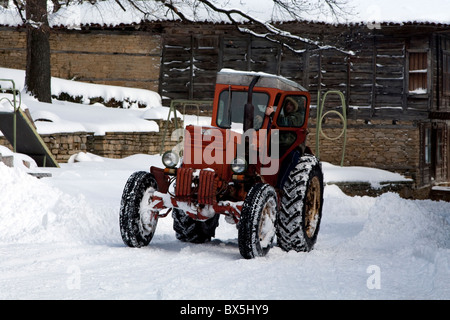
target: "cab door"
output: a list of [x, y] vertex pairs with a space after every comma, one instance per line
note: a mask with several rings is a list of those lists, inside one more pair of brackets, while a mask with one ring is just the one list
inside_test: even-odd
[[305, 143], [307, 132], [307, 121], [309, 114], [309, 108], [310, 98], [309, 94], [304, 93], [300, 94], [297, 92], [287, 92], [283, 94], [271, 124], [271, 134], [278, 134], [279, 149], [277, 154], [277, 150], [271, 150], [271, 155], [279, 158], [281, 162], [286, 156], [288, 154], [297, 147]]
[[292, 92], [284, 92], [279, 100], [275, 113], [273, 119], [269, 120], [267, 136], [267, 146], [268, 154], [270, 158], [270, 162], [262, 166], [266, 168], [272, 168], [269, 170], [261, 171], [265, 181], [270, 184], [275, 185], [278, 179], [279, 172], [283, 170], [282, 165], [284, 160], [299, 146], [304, 144], [307, 136], [307, 122], [309, 115], [310, 96], [308, 92], [301, 92], [296, 91]]

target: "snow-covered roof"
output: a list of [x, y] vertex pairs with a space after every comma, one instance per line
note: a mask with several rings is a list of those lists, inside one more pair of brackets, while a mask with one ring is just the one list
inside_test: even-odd
[[[321, 5], [301, 14], [302, 21], [320, 22], [335, 24], [374, 23], [425, 23], [450, 24], [450, 1], [446, 0], [396, 0], [341, 0], [347, 3], [342, 6], [343, 12], [337, 17], [332, 14], [330, 8], [323, 4], [324, 0], [317, 0]], [[167, 21], [180, 19], [176, 15], [169, 13], [168, 9], [161, 6], [161, 2], [153, 1], [135, 1], [134, 6], [128, 1], [121, 1], [107, 0], [93, 4], [86, 2], [72, 5], [68, 7], [63, 7], [55, 13], [49, 14], [49, 22], [52, 27], [60, 26], [71, 29], [75, 29], [93, 24], [108, 27], [137, 24], [147, 21]], [[236, 8], [264, 22], [271, 21], [283, 22], [293, 20], [293, 16], [279, 10], [275, 8], [273, 0], [212, 0], [219, 7], [228, 9]], [[222, 23], [231, 22], [225, 14], [207, 12], [201, 5], [194, 8], [188, 5], [193, 1], [178, 0], [179, 4], [183, 9], [183, 14], [192, 21]], [[7, 26], [20, 26], [22, 22], [11, 0], [9, 8], [0, 7], [0, 25]], [[244, 19], [233, 15], [235, 19], [240, 20]]]

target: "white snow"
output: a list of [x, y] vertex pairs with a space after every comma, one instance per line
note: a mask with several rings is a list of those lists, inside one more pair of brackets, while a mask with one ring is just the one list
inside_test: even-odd
[[412, 179], [406, 178], [400, 174], [388, 171], [371, 168], [355, 166], [349, 167], [342, 167], [323, 162], [322, 167], [326, 174], [324, 178], [326, 182], [331, 183], [335, 183], [344, 181], [347, 182], [365, 182], [370, 183], [372, 188], [379, 188], [383, 183], [387, 183], [391, 181], [402, 182], [412, 181]]
[[123, 159], [108, 159], [88, 154], [78, 154], [76, 162], [61, 164], [61, 168], [44, 170], [52, 173], [52, 178], [37, 179], [26, 174], [22, 167], [10, 168], [0, 163], [0, 205], [1, 209], [0, 240], [0, 299], [207, 299], [401, 299], [450, 299], [450, 293], [450, 203], [425, 200], [406, 200], [391, 192], [375, 198], [345, 196], [336, 185], [326, 185], [321, 230], [314, 250], [308, 253], [284, 252], [276, 246], [263, 258], [244, 260], [239, 255], [236, 226], [226, 223], [222, 217], [214, 240], [209, 243], [197, 245], [180, 242], [175, 237], [171, 216], [159, 220], [154, 238], [148, 247], [138, 249], [126, 247], [121, 240], [118, 219], [121, 194], [127, 178], [135, 171], [148, 169], [150, 165], [162, 165], [158, 155], [137, 155]]
[[[15, 169], [0, 163], [0, 299], [190, 299], [199, 300], [234, 299], [277, 299], [285, 300], [308, 299], [450, 299], [450, 203], [427, 200], [406, 200], [391, 192], [377, 197], [348, 197], [335, 185], [326, 185], [322, 222], [315, 249], [308, 253], [284, 252], [277, 247], [272, 248], [266, 257], [249, 260], [242, 259], [239, 253], [236, 228], [221, 218], [215, 237], [210, 243], [197, 245], [180, 242], [176, 239], [171, 216], [159, 220], [154, 239], [147, 248], [127, 248], [122, 241], [119, 229], [119, 209], [123, 187], [130, 174], [139, 170], [148, 170], [151, 165], [162, 166], [160, 156], [139, 154], [123, 159], [108, 159], [88, 153], [80, 153], [71, 157], [69, 163], [60, 163], [61, 168], [37, 168], [30, 157], [15, 153]], [[38, 130], [42, 132], [59, 130], [72, 126], [99, 132], [123, 125], [123, 130], [132, 130], [130, 123], [142, 119], [143, 113], [165, 110], [156, 104], [141, 111], [137, 109], [120, 109], [122, 124], [113, 112], [102, 106], [91, 106], [54, 101], [53, 105], [40, 103], [24, 95], [24, 102], [34, 114], [52, 120], [53, 128], [46, 128], [38, 121]], [[325, 181], [366, 181], [375, 185], [388, 181], [405, 181], [400, 175], [372, 168], [335, 166], [324, 162]], [[39, 179], [28, 175], [30, 171], [50, 172], [53, 177]], [[118, 89], [100, 85], [98, 91], [114, 93]], [[13, 153], [1, 146], [0, 151], [5, 156]], [[32, 162], [30, 168], [24, 167], [22, 159]], [[76, 88], [77, 82], [72, 82], [70, 87]]]
[[410, 90], [409, 93], [410, 94], [425, 94], [429, 91], [425, 88], [418, 88], [414, 90]]
[[[68, 80], [52, 77], [52, 94], [57, 95], [64, 91], [73, 97], [82, 97], [83, 104], [78, 104], [54, 100], [52, 104], [42, 103], [22, 92], [20, 108], [24, 110], [28, 109], [35, 123], [38, 134], [49, 134], [61, 132], [92, 132], [97, 135], [103, 135], [107, 132], [144, 132], [159, 131], [159, 126], [154, 120], [162, 119], [167, 120], [170, 108], [162, 106], [160, 94], [149, 90], [103, 85], [98, 85]], [[19, 70], [0, 67], [0, 79], [14, 79], [16, 89], [23, 91], [25, 74], [23, 70]], [[89, 106], [89, 98], [93, 98], [102, 96], [107, 101], [113, 98], [119, 101], [131, 101], [122, 108], [110, 108], [98, 103]], [[180, 113], [176, 115], [187, 123], [210, 125], [210, 118], [205, 117], [187, 116], [183, 117]], [[13, 111], [12, 105], [5, 100], [0, 100], [0, 111]], [[11, 88], [11, 82], [0, 81], [0, 88]], [[0, 94], [0, 98], [12, 99], [12, 95]], [[138, 108], [136, 103], [145, 104], [146, 108]], [[174, 112], [170, 116], [173, 118]]]
[[[450, 299], [450, 203], [425, 200], [406, 200], [391, 192], [378, 197], [348, 197], [335, 185], [326, 185], [323, 215], [318, 240], [314, 250], [308, 253], [284, 252], [275, 246], [265, 258], [245, 260], [240, 257], [235, 226], [227, 223], [221, 218], [215, 239], [210, 243], [197, 245], [180, 242], [175, 237], [170, 216], [160, 220], [150, 246], [139, 249], [127, 248], [121, 240], [118, 218], [122, 190], [127, 179], [134, 171], [147, 170], [152, 165], [161, 166], [160, 156], [139, 154], [123, 159], [107, 159], [87, 153], [73, 155], [68, 164], [60, 164], [61, 168], [38, 168], [27, 155], [14, 154], [15, 168], [9, 168], [0, 162], [0, 299], [247, 299]], [[149, 91], [108, 86], [94, 86], [53, 78], [53, 93], [66, 92], [84, 97], [84, 103], [91, 97], [130, 97], [130, 101], [144, 102], [148, 106], [142, 110], [131, 104], [122, 109], [110, 109], [98, 104], [92, 106], [55, 101], [51, 104], [43, 104], [23, 94], [22, 108], [28, 108], [33, 118], [51, 121], [36, 121], [38, 133], [85, 131], [103, 134], [107, 131], [158, 131], [156, 123], [147, 119], [167, 118], [169, 108], [162, 107], [160, 97]], [[450, 23], [450, 1], [430, 0], [425, 7], [422, 1], [350, 0], [348, 5], [354, 7], [353, 14], [343, 17], [340, 22], [376, 22], [404, 22], [412, 21], [423, 22]], [[123, 23], [138, 23], [144, 18], [124, 1], [120, 3], [128, 8], [125, 13], [111, 0], [92, 6], [86, 2], [49, 16], [51, 25], [64, 25], [70, 28], [79, 28], [81, 24], [96, 23], [111, 25]], [[356, 167], [339, 167], [324, 163], [325, 181], [366, 181], [375, 185], [391, 180], [404, 181], [404, 177], [377, 169]], [[281, 19], [268, 6], [269, 1], [226, 1], [229, 6], [242, 6], [262, 20]], [[16, 12], [0, 6], [0, 25], [20, 25], [21, 21]], [[19, 89], [23, 88], [23, 71], [0, 68], [0, 78], [14, 78]], [[337, 22], [331, 16], [317, 13], [304, 17], [312, 21]], [[29, 171], [43, 171], [52, 173], [52, 178], [38, 179], [28, 175]], [[165, 18], [165, 12], [156, 11], [147, 19], [154, 20]], [[197, 11], [196, 19], [224, 20], [221, 16], [206, 17]], [[0, 110], [10, 110], [10, 106], [2, 100]], [[1, 146], [0, 152], [5, 156], [13, 153]], [[201, 117], [200, 124], [209, 124], [208, 118]], [[24, 167], [22, 159], [32, 163], [30, 168]], [[187, 122], [196, 122], [196, 117], [187, 117]]]

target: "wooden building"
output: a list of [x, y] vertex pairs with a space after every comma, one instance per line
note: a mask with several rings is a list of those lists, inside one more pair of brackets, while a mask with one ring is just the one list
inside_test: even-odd
[[[215, 72], [223, 67], [245, 70], [261, 71], [280, 74], [298, 82], [310, 90], [313, 96], [313, 104], [317, 104], [317, 91], [339, 90], [345, 94], [348, 132], [348, 141], [345, 165], [368, 165], [399, 172], [414, 178], [418, 188], [450, 182], [450, 146], [450, 26], [428, 23], [332, 25], [322, 23], [292, 22], [282, 25], [294, 34], [317, 41], [331, 47], [321, 48], [294, 41], [288, 42], [289, 47], [252, 36], [239, 34], [222, 25], [211, 25], [181, 26], [175, 23], [165, 26], [162, 41], [160, 93], [171, 97], [196, 99], [209, 98], [212, 94]], [[341, 143], [324, 141], [321, 147], [321, 159], [337, 163], [339, 159]], [[340, 109], [339, 100], [329, 100], [328, 107]], [[328, 126], [331, 131], [337, 124], [330, 119]]]
[[[300, 22], [284, 22], [283, 27], [292, 33], [322, 43], [322, 48], [293, 39], [281, 44], [238, 32], [235, 27], [228, 24], [199, 23], [189, 24], [173, 21], [166, 21], [108, 27], [97, 25], [84, 26], [79, 30], [53, 29], [51, 36], [52, 68], [53, 76], [91, 82], [138, 87], [157, 91], [164, 97], [172, 99], [212, 99], [216, 72], [223, 68], [258, 71], [279, 74], [300, 83], [311, 92], [315, 108], [319, 91], [339, 90], [344, 94], [347, 118], [347, 140], [344, 165], [376, 167], [398, 172], [413, 178], [418, 189], [450, 183], [450, 25], [430, 23], [388, 23], [375, 25], [359, 24], [335, 24]], [[24, 29], [4, 26], [0, 28], [0, 66], [23, 69], [25, 65]], [[328, 140], [321, 137], [320, 142], [321, 160], [339, 164], [341, 157], [342, 139]], [[340, 133], [342, 123], [331, 117], [324, 120], [323, 127], [329, 137]], [[332, 96], [325, 107], [342, 111], [340, 100]], [[315, 148], [315, 116], [313, 111], [309, 144]]]

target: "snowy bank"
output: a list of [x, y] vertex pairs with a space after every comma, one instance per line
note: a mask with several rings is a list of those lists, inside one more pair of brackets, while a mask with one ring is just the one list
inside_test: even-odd
[[214, 239], [209, 243], [198, 245], [178, 241], [172, 228], [171, 215], [159, 221], [154, 238], [148, 247], [138, 249], [125, 247], [121, 239], [118, 219], [121, 194], [125, 183], [132, 171], [147, 170], [150, 165], [161, 165], [160, 156], [138, 155], [123, 159], [108, 159], [81, 153], [77, 160], [49, 170], [53, 178], [36, 179], [17, 168], [9, 168], [0, 163], [0, 218], [1, 286], [0, 299], [192, 299], [196, 300], [235, 299], [276, 299], [285, 300], [308, 299], [450, 299], [449, 271], [450, 251], [450, 203], [425, 200], [406, 200], [391, 192], [378, 197], [351, 197], [344, 195], [336, 185], [325, 186], [323, 216], [315, 249], [308, 253], [284, 252], [275, 246], [266, 257], [250, 260], [241, 259], [238, 248], [236, 227], [221, 220]]
[[375, 168], [356, 166], [341, 167], [326, 162], [322, 162], [322, 167], [324, 171], [324, 182], [329, 184], [345, 182], [356, 183], [366, 183], [370, 184], [372, 188], [376, 189], [381, 187], [384, 184], [391, 182], [401, 183], [402, 182], [412, 182], [413, 180], [397, 173]]
[[[0, 78], [14, 80], [16, 89], [21, 90], [21, 102], [20, 106], [23, 110], [28, 109], [34, 121], [39, 134], [47, 134], [63, 132], [93, 132], [97, 135], [103, 135], [107, 132], [146, 132], [159, 131], [159, 127], [156, 122], [151, 120], [167, 119], [169, 114], [169, 108], [162, 106], [160, 95], [154, 91], [132, 88], [84, 83], [52, 77], [52, 94], [57, 95], [64, 92], [73, 97], [79, 97], [83, 103], [72, 103], [54, 99], [52, 104], [40, 102], [23, 92], [25, 74], [23, 70], [0, 68]], [[113, 99], [117, 101], [124, 101], [125, 108], [110, 108], [98, 103], [89, 106], [90, 98], [102, 97], [106, 101]], [[0, 105], [0, 110], [7, 111], [12, 111], [12, 106], [5, 100], [1, 100]], [[11, 82], [0, 81], [0, 87], [4, 89], [11, 88]], [[12, 95], [0, 94], [0, 98], [5, 97], [12, 99]], [[138, 104], [146, 105], [146, 108], [137, 108]]]

